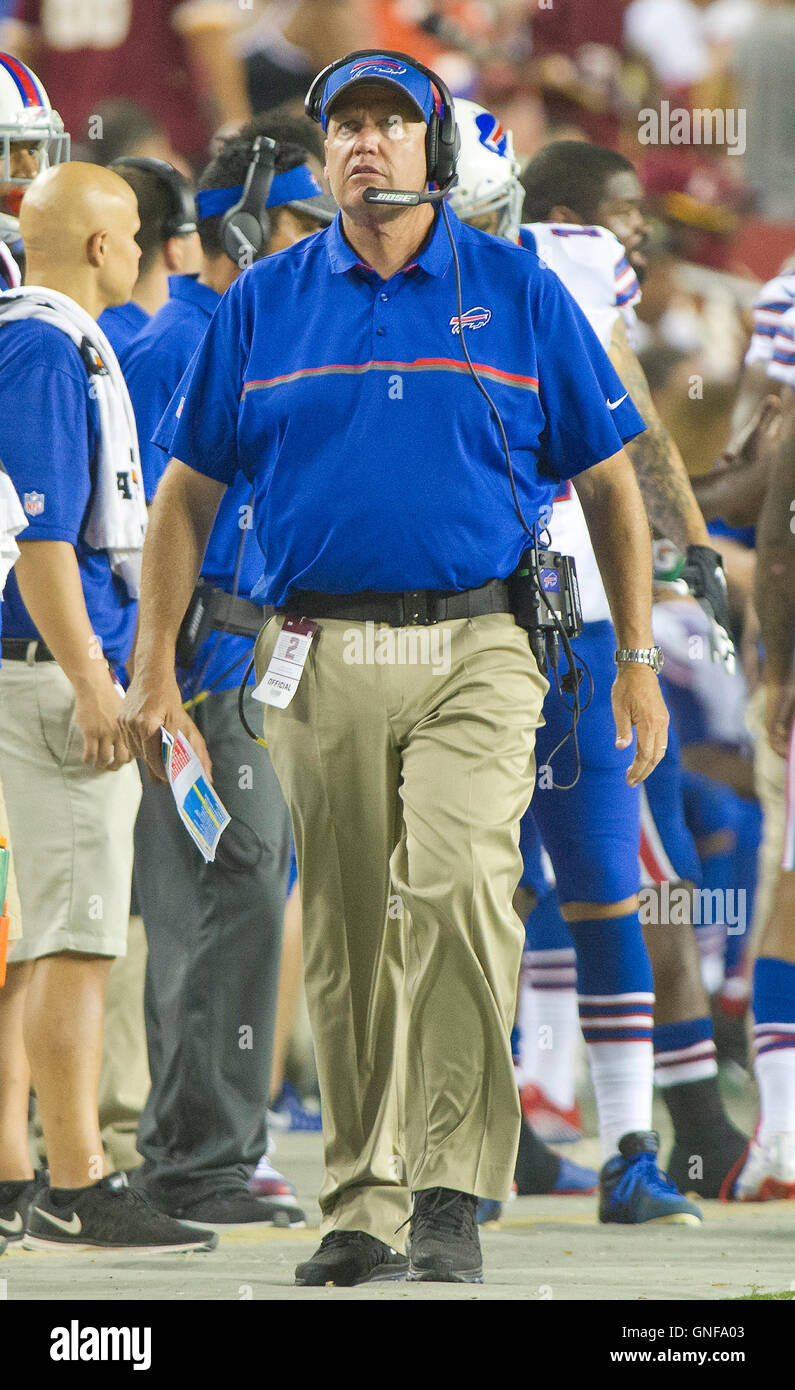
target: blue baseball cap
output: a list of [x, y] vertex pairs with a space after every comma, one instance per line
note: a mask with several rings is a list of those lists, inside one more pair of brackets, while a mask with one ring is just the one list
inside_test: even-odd
[[413, 101], [424, 121], [428, 121], [435, 108], [435, 99], [432, 85], [428, 78], [415, 68], [392, 57], [376, 55], [356, 59], [332, 72], [327, 81], [323, 95], [321, 111], [321, 124], [323, 129], [327, 130], [329, 105], [358, 82], [372, 83], [377, 82], [385, 83], [398, 88]]

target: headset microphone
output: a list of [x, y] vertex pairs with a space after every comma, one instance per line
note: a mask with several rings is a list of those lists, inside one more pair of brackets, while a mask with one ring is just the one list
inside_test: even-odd
[[374, 187], [369, 187], [364, 190], [362, 196], [364, 201], [369, 203], [404, 206], [414, 206], [425, 203], [432, 203], [445, 198], [452, 184], [448, 184], [445, 188], [425, 193], [414, 192], [406, 190], [381, 189]]

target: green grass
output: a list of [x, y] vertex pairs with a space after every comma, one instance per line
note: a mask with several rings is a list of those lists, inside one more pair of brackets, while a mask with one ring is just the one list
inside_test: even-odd
[[752, 1285], [750, 1294], [721, 1301], [795, 1301], [795, 1290], [791, 1289], [787, 1291], [777, 1292], [762, 1292], [758, 1286]]

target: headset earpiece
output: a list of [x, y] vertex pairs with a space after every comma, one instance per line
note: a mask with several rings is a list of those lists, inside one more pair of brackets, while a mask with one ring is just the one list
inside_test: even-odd
[[266, 136], [258, 136], [254, 143], [242, 195], [239, 201], [224, 214], [220, 231], [221, 245], [228, 258], [240, 266], [241, 256], [254, 261], [268, 246], [271, 234], [270, 217], [265, 207], [274, 177], [277, 148], [276, 142]]
[[126, 168], [134, 168], [153, 175], [168, 189], [171, 202], [171, 207], [163, 225], [164, 238], [187, 235], [197, 230], [197, 216], [194, 196], [187, 180], [175, 167], [165, 161], [151, 157], [139, 156], [119, 156], [108, 167], [115, 172]]

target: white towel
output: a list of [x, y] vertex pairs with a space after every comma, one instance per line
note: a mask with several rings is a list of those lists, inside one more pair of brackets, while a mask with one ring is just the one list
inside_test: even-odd
[[100, 433], [98, 466], [85, 536], [88, 545], [107, 552], [112, 569], [124, 582], [131, 597], [137, 598], [140, 590], [141, 558], [147, 518], [135, 421], [129, 395], [114, 351], [94, 319], [72, 299], [56, 291], [38, 286], [26, 286], [0, 294], [0, 326], [31, 317], [51, 324], [69, 336], [81, 352], [98, 406]]
[[9, 476], [0, 460], [0, 596], [2, 595], [9, 572], [18, 558], [20, 553], [14, 537], [27, 526], [28, 522]]

